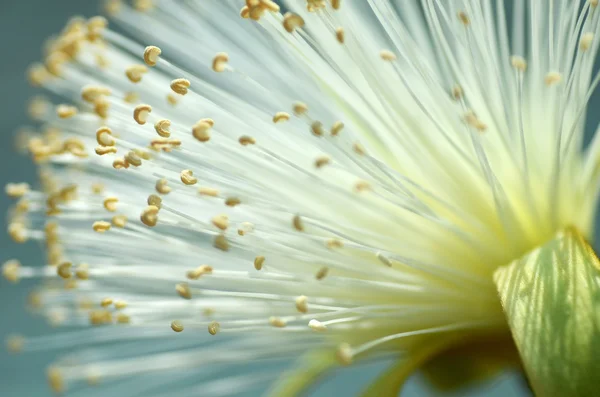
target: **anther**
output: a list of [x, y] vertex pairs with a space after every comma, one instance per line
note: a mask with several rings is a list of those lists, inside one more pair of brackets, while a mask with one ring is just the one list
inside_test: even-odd
[[212, 66], [213, 71], [218, 72], [222, 72], [225, 70], [227, 63], [229, 60], [228, 54], [224, 52], [219, 52], [221, 53], [217, 53], [213, 59]]
[[222, 230], [226, 230], [228, 228], [229, 224], [229, 219], [227, 215], [223, 214], [215, 216], [210, 220], [212, 221], [213, 225]]
[[277, 112], [273, 117], [273, 122], [276, 123], [284, 122], [289, 120], [290, 116], [288, 113], [284, 112]]
[[362, 180], [355, 183], [354, 188], [355, 191], [360, 193], [366, 191], [371, 190], [371, 186], [369, 182]]
[[307, 297], [303, 295], [299, 296], [295, 299], [295, 305], [297, 310], [301, 313], [308, 313]]
[[2, 271], [3, 277], [7, 280], [12, 283], [17, 283], [19, 280], [20, 267], [21, 265], [19, 261], [14, 259], [12, 259], [5, 262], [2, 267]]
[[101, 306], [105, 308], [113, 304], [113, 299], [111, 298], [103, 298], [100, 303]]
[[201, 277], [205, 275], [209, 275], [213, 273], [213, 269], [211, 266], [207, 265], [202, 265], [200, 266], [187, 272], [186, 273], [186, 277], [191, 280], [197, 280]]
[[343, 44], [345, 40], [345, 33], [343, 28], [342, 27], [338, 27], [337, 29], [336, 27], [335, 33], [337, 41], [341, 44]]
[[127, 220], [127, 217], [124, 215], [114, 215], [111, 221], [113, 226], [120, 228], [124, 228], [126, 224]]
[[133, 115], [134, 120], [139, 124], [142, 125], [146, 123], [148, 116], [152, 111], [152, 107], [146, 104], [142, 104], [135, 107]]
[[117, 201], [118, 203], [118, 198], [114, 197], [109, 197], [105, 199], [104, 198], [103, 204], [104, 208], [108, 211], [113, 212], [115, 212], [117, 208], [116, 207]]
[[283, 22], [283, 26], [285, 30], [289, 33], [293, 33], [295, 29], [300, 28], [305, 25], [304, 19], [300, 16], [299, 15], [288, 12], [284, 15]]
[[151, 10], [155, 7], [154, 2], [154, 0], [133, 0], [133, 5], [134, 9], [140, 12], [146, 12]]
[[344, 245], [342, 241], [338, 239], [334, 238], [333, 238], [326, 241], [326, 245], [328, 249], [341, 248], [343, 248]]
[[296, 116], [300, 116], [306, 114], [308, 111], [308, 107], [305, 103], [301, 102], [297, 102], [293, 104], [293, 111]]
[[5, 192], [9, 197], [14, 198], [18, 198], [22, 197], [29, 192], [30, 188], [28, 184], [26, 183], [8, 183], [5, 187]]
[[239, 198], [235, 197], [229, 197], [225, 199], [225, 205], [232, 207], [234, 207], [240, 204], [241, 204], [241, 200]]
[[171, 93], [168, 93], [166, 97], [167, 101], [170, 105], [174, 106], [179, 102], [179, 98], [175, 95]]
[[328, 267], [323, 267], [319, 269], [315, 275], [315, 277], [317, 280], [321, 280], [325, 278], [328, 275], [329, 269]]
[[183, 298], [188, 300], [192, 298], [192, 294], [188, 284], [186, 283], [178, 283], [175, 288], [177, 293]]
[[126, 93], [125, 94], [123, 100], [127, 103], [133, 104], [137, 102], [139, 99], [139, 94], [135, 92], [128, 92]]
[[176, 320], [171, 322], [171, 329], [176, 332], [178, 333], [183, 331], [184, 329], [184, 328], [183, 324], [179, 321]]
[[331, 159], [327, 156], [320, 156], [319, 158], [318, 156], [314, 163], [316, 168], [321, 168], [326, 165], [329, 164], [330, 164]]
[[88, 265], [84, 263], [79, 265], [78, 265], [75, 271], [75, 275], [77, 279], [81, 280], [85, 280], [89, 279], [89, 274]]
[[209, 334], [213, 335], [213, 336], [217, 334], [218, 333], [220, 329], [220, 325], [218, 322], [214, 321], [212, 321], [208, 326], [208, 330]]
[[91, 185], [91, 189], [92, 193], [97, 194], [101, 194], [104, 190], [104, 185], [100, 183], [94, 183]]
[[159, 136], [167, 138], [171, 135], [169, 129], [171, 124], [170, 120], [166, 119], [162, 119], [162, 120], [157, 121], [154, 126], [154, 127], [156, 131]]
[[144, 209], [140, 217], [140, 219], [146, 226], [153, 227], [155, 226], [158, 220], [158, 216], [157, 215], [159, 211], [159, 208], [155, 206], [151, 205], [150, 205]]
[[323, 136], [324, 132], [323, 128], [322, 123], [318, 121], [314, 121], [311, 125], [311, 131], [313, 135], [319, 137]]
[[108, 117], [108, 111], [110, 107], [110, 102], [103, 97], [98, 97], [94, 102], [94, 111], [100, 118], [105, 119]]
[[249, 17], [249, 7], [244, 5], [240, 11], [240, 17], [244, 19], [248, 19]]
[[25, 338], [19, 335], [11, 335], [7, 337], [6, 342], [6, 346], [9, 352], [14, 354], [19, 353], [21, 352], [24, 346], [25, 342]]
[[121, 310], [127, 307], [127, 303], [126, 302], [121, 300], [118, 300], [114, 302], [114, 305], [115, 309], [120, 310]]
[[516, 56], [511, 56], [510, 60], [512, 67], [521, 72], [525, 72], [527, 68], [527, 63], [525, 59], [523, 57], [514, 55]]
[[246, 146], [250, 145], [254, 145], [256, 142], [255, 138], [251, 137], [252, 136], [242, 135], [238, 140], [241, 145]]
[[53, 392], [58, 394], [62, 394], [66, 389], [64, 380], [63, 376], [61, 372], [58, 368], [50, 367], [47, 372], [47, 377], [49, 385]]
[[259, 271], [261, 270], [265, 261], [265, 257], [263, 256], [256, 256], [254, 260], [254, 268]]
[[380, 53], [380, 57], [385, 61], [394, 61], [397, 59], [396, 55], [392, 52], [388, 50], [381, 50]]
[[350, 345], [346, 343], [343, 343], [338, 346], [336, 356], [339, 362], [344, 365], [348, 365], [352, 364], [353, 360], [353, 354], [352, 349]]
[[387, 266], [391, 268], [392, 264], [391, 260], [382, 253], [381, 252], [377, 252], [376, 254], [376, 258], [382, 263]]
[[99, 233], [103, 233], [109, 230], [111, 226], [112, 225], [108, 222], [104, 221], [97, 221], [93, 223], [92, 227], [94, 231]]
[[275, 317], [273, 316], [269, 318], [269, 322], [271, 326], [279, 328], [282, 328], [286, 326], [287, 324], [287, 322], [283, 319], [279, 317]]
[[123, 313], [119, 313], [116, 317], [116, 322], [119, 324], [126, 324], [130, 323], [131, 317]]
[[133, 83], [137, 83], [141, 81], [142, 80], [142, 76], [148, 72], [148, 68], [144, 65], [136, 64], [138, 65], [132, 65], [128, 67], [125, 71], [125, 73], [128, 79]]
[[107, 96], [111, 94], [111, 90], [107, 87], [92, 85], [87, 85], [82, 88], [81, 93], [82, 99], [90, 103], [94, 103], [99, 97], [103, 96]]
[[550, 86], [554, 85], [558, 83], [562, 80], [562, 75], [558, 72], [551, 72], [547, 73], [544, 79], [546, 86]]
[[304, 224], [300, 216], [299, 215], [295, 215], [293, 218], [292, 223], [293, 227], [298, 231], [302, 232], [306, 229], [304, 229]]
[[458, 18], [460, 21], [464, 26], [468, 26], [470, 23], [470, 19], [468, 15], [463, 11], [459, 11], [457, 14]]
[[198, 187], [198, 192], [200, 195], [214, 197], [218, 197], [219, 193], [219, 192], [217, 189], [208, 187], [200, 187], [199, 189]]
[[333, 9], [338, 10], [340, 8], [341, 4], [341, 0], [331, 0], [331, 4]]
[[456, 84], [452, 89], [452, 97], [456, 100], [460, 100], [464, 95], [464, 93], [462, 88], [460, 85]]
[[228, 251], [230, 247], [229, 243], [224, 234], [220, 234], [215, 237], [214, 242], [214, 244], [213, 242], [214, 247], [222, 251]]
[[41, 96], [36, 96], [29, 101], [27, 109], [30, 117], [36, 120], [43, 120], [45, 116], [48, 112], [51, 107], [51, 103], [45, 98]]
[[357, 142], [358, 143], [354, 143], [352, 147], [354, 152], [359, 155], [365, 155], [365, 153], [366, 153], [364, 148], [361, 144]]
[[62, 104], [57, 106], [56, 111], [57, 114], [59, 118], [66, 119], [70, 118], [77, 114], [77, 108], [73, 106]]
[[170, 85], [170, 88], [176, 93], [180, 95], [186, 95], [191, 84], [189, 80], [183, 78], [173, 79]]
[[198, 141], [202, 142], [206, 142], [210, 140], [210, 130], [211, 126], [208, 122], [204, 121], [199, 121], [199, 122], [195, 124], [192, 128], [192, 134]]
[[108, 154], [113, 154], [117, 153], [117, 151], [116, 147], [112, 146], [109, 147], [99, 146], [95, 148], [95, 153], [100, 156]]
[[142, 165], [142, 161], [140, 157], [137, 153], [132, 150], [128, 152], [125, 156], [125, 161], [129, 164], [138, 167]]
[[160, 210], [162, 207], [162, 199], [158, 196], [154, 194], [152, 194], [148, 196], [147, 200], [147, 204], [150, 205], [157, 207]]
[[315, 319], [311, 319], [308, 324], [308, 325], [312, 330], [320, 332], [325, 331], [327, 330], [327, 326], [325, 325], [321, 322]]
[[580, 41], [580, 47], [581, 51], [585, 52], [586, 51], [590, 48], [594, 37], [594, 33], [592, 32], [587, 32], [583, 34], [582, 35]]
[[181, 181], [186, 185], [193, 185], [197, 183], [197, 178], [193, 176], [193, 171], [188, 169], [181, 171], [180, 176]]
[[72, 277], [71, 266], [72, 268], [72, 263], [70, 262], [63, 262], [57, 266], [57, 274], [64, 279], [68, 279]]

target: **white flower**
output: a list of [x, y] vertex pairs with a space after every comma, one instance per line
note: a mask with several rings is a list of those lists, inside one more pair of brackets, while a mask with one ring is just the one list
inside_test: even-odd
[[[38, 99], [31, 110], [43, 123], [45, 132], [29, 137], [27, 147], [40, 166], [43, 189], [11, 184], [7, 193], [21, 198], [8, 229], [17, 242], [31, 239], [47, 242], [48, 267], [24, 267], [13, 261], [3, 268], [8, 278], [45, 277], [35, 301], [54, 323], [77, 326], [93, 324], [106, 326], [17, 341], [24, 350], [69, 349], [49, 372], [51, 386], [60, 392], [87, 380], [155, 395], [157, 386], [175, 388], [177, 395], [226, 395], [279, 378], [279, 365], [310, 350], [337, 357], [343, 365], [365, 357], [407, 355], [450, 334], [462, 340], [508, 331], [492, 277], [493, 271], [551, 238], [559, 230], [571, 224], [590, 236], [598, 189], [598, 140], [583, 152], [585, 106], [600, 77], [591, 75], [599, 44], [594, 35], [600, 22], [596, 1], [589, 1], [581, 9], [568, 1], [530, 2], [507, 17], [501, 1], [344, 1], [289, 0], [285, 16], [271, 0], [248, 0], [240, 13], [238, 1], [139, 1], [132, 6], [109, 1], [110, 16], [123, 35], [106, 27], [104, 18], [74, 19], [50, 47], [45, 66], [31, 68], [30, 80], [65, 101], [50, 112]], [[515, 19], [509, 36], [506, 20]]]

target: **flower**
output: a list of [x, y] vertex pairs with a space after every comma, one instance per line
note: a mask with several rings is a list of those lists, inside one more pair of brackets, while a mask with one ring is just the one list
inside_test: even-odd
[[274, 395], [295, 394], [326, 369], [365, 358], [393, 356], [415, 368], [447, 351], [508, 335], [509, 329], [492, 276], [495, 270], [550, 240], [561, 230], [572, 225], [589, 237], [597, 199], [599, 140], [583, 153], [584, 118], [587, 102], [600, 79], [591, 75], [599, 44], [594, 38], [599, 22], [597, 1], [588, 1], [582, 9], [564, 4], [554, 9], [532, 1], [527, 16], [515, 9], [514, 33], [509, 37], [504, 7], [487, 2], [407, 2], [399, 6], [387, 1], [289, 1], [284, 15], [272, 0], [247, 0], [241, 11], [229, 2], [134, 1], [132, 6], [116, 1], [106, 3], [109, 16], [124, 34], [108, 28], [106, 18], [73, 19], [47, 49], [46, 61], [29, 69], [30, 80], [62, 100], [52, 108], [37, 98], [31, 112], [43, 123], [42, 131], [23, 138], [26, 148], [40, 168], [41, 188], [10, 183], [6, 193], [19, 198], [7, 230], [16, 241], [41, 240], [47, 248], [48, 266], [31, 268], [9, 260], [2, 269], [9, 280], [36, 276], [45, 282], [31, 299], [53, 323], [85, 328], [42, 338], [11, 338], [12, 350], [50, 348], [72, 350], [47, 372], [52, 389], [61, 393], [82, 383], [135, 384], [137, 393], [177, 385], [187, 393], [221, 396], [278, 379], [282, 372], [273, 368], [305, 353], [302, 371], [274, 383]]

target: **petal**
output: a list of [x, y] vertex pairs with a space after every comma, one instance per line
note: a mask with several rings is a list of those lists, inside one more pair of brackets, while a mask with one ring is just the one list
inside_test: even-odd
[[507, 266], [497, 270], [494, 277], [507, 318], [531, 385], [537, 396], [572, 396], [595, 395], [597, 391], [597, 378], [600, 373], [600, 325], [599, 317], [600, 303], [600, 262], [592, 249], [575, 229], [568, 229], [546, 244]]

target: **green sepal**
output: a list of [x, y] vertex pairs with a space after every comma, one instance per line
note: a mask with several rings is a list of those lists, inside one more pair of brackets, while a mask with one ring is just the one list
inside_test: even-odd
[[537, 396], [587, 396], [598, 395], [598, 380], [600, 372], [600, 262], [592, 249], [576, 230], [568, 229], [541, 247], [495, 272], [494, 278], [509, 325], [531, 386]]

